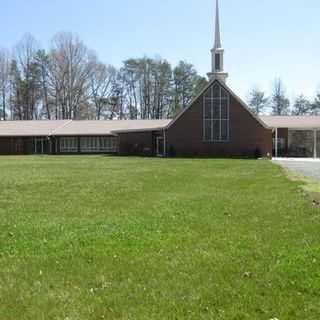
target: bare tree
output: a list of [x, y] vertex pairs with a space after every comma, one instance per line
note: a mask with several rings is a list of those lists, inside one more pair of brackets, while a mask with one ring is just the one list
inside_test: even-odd
[[2, 106], [0, 114], [0, 119], [6, 120], [7, 110], [7, 100], [9, 95], [10, 81], [10, 57], [9, 52], [5, 49], [0, 49], [0, 90], [1, 100]]
[[93, 55], [79, 39], [79, 38], [70, 33], [65, 33], [63, 32], [56, 35], [53, 40], [50, 55], [51, 63], [52, 61], [51, 77], [53, 81], [56, 93], [56, 100], [57, 108], [61, 108], [61, 118], [66, 119], [76, 119], [79, 115], [79, 105], [85, 103], [88, 97], [89, 81], [93, 68], [92, 60], [94, 61]]
[[[15, 48], [13, 56], [8, 63], [4, 63], [3, 57], [0, 71], [2, 78], [0, 95], [0, 105], [2, 117], [6, 117], [6, 110], [10, 110], [11, 119], [21, 120], [36, 119], [158, 119], [171, 117], [189, 104], [191, 100], [203, 87], [207, 82], [204, 78], [200, 77], [192, 65], [182, 61], [173, 69], [170, 63], [158, 57], [154, 59], [147, 57], [127, 60], [119, 71], [109, 65], [101, 63], [95, 55], [84, 44], [78, 37], [70, 33], [61, 32], [53, 38], [49, 52], [40, 49], [37, 41], [29, 34], [25, 35]], [[7, 73], [9, 69], [9, 82], [3, 80]]]
[[103, 115], [108, 111], [108, 107], [112, 104], [110, 100], [112, 96], [116, 77], [116, 69], [110, 65], [106, 65], [98, 61], [94, 61], [92, 66], [93, 68], [92, 72], [90, 76], [90, 96], [94, 106], [95, 110], [95, 119], [100, 120]]
[[272, 111], [273, 115], [288, 115], [289, 113], [290, 102], [286, 95], [285, 89], [283, 83], [281, 79], [276, 79], [274, 82], [273, 87], [273, 91], [272, 95], [271, 102]]

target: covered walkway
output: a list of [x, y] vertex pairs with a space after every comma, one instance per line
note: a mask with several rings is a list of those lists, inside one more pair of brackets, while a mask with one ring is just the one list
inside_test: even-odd
[[315, 159], [320, 158], [320, 116], [265, 116], [261, 118], [267, 125], [273, 129], [273, 157], [286, 157], [313, 158]]

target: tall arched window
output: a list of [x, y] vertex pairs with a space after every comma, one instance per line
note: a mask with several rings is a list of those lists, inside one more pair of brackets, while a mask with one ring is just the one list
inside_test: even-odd
[[203, 140], [207, 142], [225, 142], [229, 141], [229, 103], [230, 97], [228, 92], [220, 85], [217, 83], [208, 89], [204, 95], [203, 99]]

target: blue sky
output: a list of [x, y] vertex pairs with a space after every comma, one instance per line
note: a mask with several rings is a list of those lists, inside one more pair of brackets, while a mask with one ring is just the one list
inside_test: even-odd
[[[49, 47], [52, 36], [59, 31], [70, 31], [75, 33], [84, 41], [87, 46], [96, 51], [102, 61], [119, 67], [122, 61], [130, 57], [139, 57], [143, 55], [160, 56], [174, 64], [183, 59], [194, 64], [200, 74], [205, 75], [210, 69], [210, 49], [213, 44], [214, 8], [214, 0], [89, 0], [2, 0], [0, 15], [0, 46], [10, 48], [27, 32], [32, 33], [43, 47]], [[302, 92], [311, 98], [320, 87], [320, 0], [220, 0], [222, 40], [225, 51], [225, 69], [231, 74], [227, 84], [242, 98], [246, 98], [248, 91], [254, 86], [270, 92], [273, 79], [280, 76], [285, 83], [290, 99]]]

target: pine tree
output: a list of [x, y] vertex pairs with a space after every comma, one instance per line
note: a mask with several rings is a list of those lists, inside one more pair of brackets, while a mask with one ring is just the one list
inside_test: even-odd
[[303, 95], [302, 94], [297, 97], [293, 106], [292, 115], [298, 116], [303, 115], [307, 115], [311, 113], [312, 111], [312, 106], [308, 99]]
[[263, 114], [268, 105], [269, 99], [270, 98], [266, 97], [264, 92], [257, 89], [252, 89], [249, 95], [249, 108], [254, 114], [258, 115]]
[[320, 113], [320, 93], [318, 93], [315, 98], [314, 101], [311, 106], [311, 113], [314, 115], [319, 115]]

